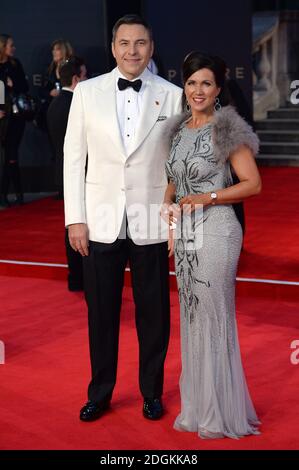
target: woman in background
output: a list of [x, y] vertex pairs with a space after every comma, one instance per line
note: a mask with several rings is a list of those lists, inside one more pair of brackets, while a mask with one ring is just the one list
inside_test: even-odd
[[58, 39], [53, 42], [51, 46], [52, 56], [52, 61], [48, 69], [45, 86], [46, 92], [49, 99], [53, 98], [59, 95], [60, 88], [60, 76], [59, 72], [60, 68], [70, 57], [74, 55], [74, 51], [69, 41], [62, 39]]
[[28, 85], [22, 65], [20, 61], [14, 57], [15, 49], [13, 38], [9, 35], [5, 34], [0, 34], [0, 79], [5, 83], [5, 110], [2, 110], [2, 117], [1, 121], [5, 121], [5, 131], [1, 137], [4, 151], [4, 163], [1, 188], [1, 206], [9, 206], [8, 195], [10, 184], [12, 181], [16, 195], [16, 201], [19, 205], [23, 203], [23, 194], [20, 176], [19, 163], [19, 148], [24, 133], [26, 121], [14, 103], [14, 100], [19, 94], [28, 92]]

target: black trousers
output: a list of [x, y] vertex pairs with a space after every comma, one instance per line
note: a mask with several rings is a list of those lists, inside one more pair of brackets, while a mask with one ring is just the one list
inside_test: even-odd
[[5, 157], [3, 171], [1, 189], [1, 193], [6, 197], [9, 191], [10, 183], [12, 182], [16, 194], [22, 194], [22, 186], [20, 176], [19, 164], [18, 159], [19, 155], [18, 153], [19, 149], [23, 136], [25, 128], [26, 123], [24, 119], [17, 116], [11, 116], [9, 119], [7, 131], [5, 139], [3, 144]]
[[68, 229], [65, 229], [65, 242], [66, 254], [68, 265], [68, 284], [69, 288], [74, 289], [83, 289], [83, 260], [82, 255], [78, 252], [74, 251], [69, 242]]
[[110, 400], [116, 382], [120, 316], [125, 269], [128, 261], [130, 265], [134, 300], [135, 304], [135, 316], [139, 345], [139, 382], [142, 395], [147, 398], [156, 398], [161, 396], [163, 391], [164, 365], [169, 340], [170, 320], [169, 282], [168, 256], [167, 243], [163, 243], [143, 246], [136, 245], [130, 238], [116, 240], [113, 244], [105, 244], [91, 241], [89, 248], [89, 257], [83, 257], [85, 294], [88, 306], [89, 336], [92, 378], [88, 388], [88, 399], [97, 402]]

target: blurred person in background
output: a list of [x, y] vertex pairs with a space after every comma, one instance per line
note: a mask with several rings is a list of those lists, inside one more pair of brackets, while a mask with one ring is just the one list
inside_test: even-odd
[[86, 79], [86, 67], [83, 60], [77, 57], [72, 57], [61, 67], [60, 80], [62, 89], [58, 96], [52, 100], [47, 113], [47, 123], [50, 139], [55, 156], [56, 166], [55, 181], [58, 191], [58, 199], [63, 199], [63, 150], [64, 138], [66, 130], [69, 111], [73, 95], [73, 91], [76, 87], [77, 83]]
[[[68, 119], [69, 112], [73, 96], [73, 91], [78, 83], [86, 79], [86, 67], [82, 59], [75, 57], [71, 57], [65, 64], [61, 66], [60, 72], [61, 90], [60, 94], [54, 98], [49, 107], [47, 114], [47, 121], [50, 140], [55, 154], [56, 164], [56, 182], [58, 189], [58, 199], [63, 199], [63, 148]], [[68, 231], [66, 228], [65, 239], [66, 252], [69, 270], [68, 279], [68, 287], [70, 291], [78, 291], [83, 290], [83, 269], [82, 256], [71, 248], [68, 236]]]
[[19, 111], [15, 103], [15, 100], [19, 94], [28, 92], [28, 85], [22, 65], [20, 61], [14, 57], [15, 49], [13, 38], [7, 34], [0, 34], [0, 80], [5, 84], [5, 104], [1, 111], [2, 118], [1, 121], [1, 137], [4, 154], [4, 161], [1, 188], [1, 205], [6, 207], [9, 205], [8, 196], [10, 184], [12, 181], [16, 195], [16, 201], [19, 205], [23, 203], [23, 192], [21, 183], [18, 159], [19, 155], [19, 148], [24, 133], [26, 121]]
[[[60, 69], [74, 54], [74, 50], [69, 41], [62, 39], [57, 39], [51, 44], [52, 60], [46, 72], [42, 90], [41, 91], [41, 98], [38, 111], [35, 118], [35, 125], [41, 130], [48, 134], [47, 121], [47, 113], [49, 106], [53, 99], [59, 95], [61, 88]], [[55, 156], [53, 153], [53, 160], [55, 160]]]
[[51, 47], [52, 53], [52, 61], [48, 69], [45, 82], [45, 89], [48, 99], [50, 100], [58, 95], [61, 87], [60, 73], [60, 69], [63, 64], [74, 54], [74, 50], [69, 41], [62, 39], [58, 39], [53, 42]]

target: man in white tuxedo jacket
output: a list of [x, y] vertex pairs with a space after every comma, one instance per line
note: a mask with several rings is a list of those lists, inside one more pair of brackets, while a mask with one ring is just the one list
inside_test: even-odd
[[[77, 85], [72, 101], [64, 147], [64, 179], [65, 215], [71, 246], [83, 256], [85, 292], [88, 307], [90, 352], [92, 373], [92, 379], [88, 388], [88, 403], [81, 409], [80, 416], [81, 421], [91, 421], [100, 417], [109, 406], [116, 380], [120, 313], [125, 267], [129, 260], [136, 311], [136, 322], [139, 344], [139, 377], [140, 389], [144, 399], [143, 413], [146, 418], [157, 419], [163, 415], [162, 401], [164, 364], [169, 340], [169, 297], [167, 235], [164, 230], [159, 213], [167, 183], [165, 164], [169, 149], [161, 143], [167, 118], [181, 111], [181, 89], [150, 72], [146, 67], [154, 51], [151, 30], [143, 20], [135, 15], [128, 15], [118, 20], [113, 29], [112, 51], [118, 66], [110, 73], [91, 79]], [[87, 154], [89, 158], [85, 177]]]

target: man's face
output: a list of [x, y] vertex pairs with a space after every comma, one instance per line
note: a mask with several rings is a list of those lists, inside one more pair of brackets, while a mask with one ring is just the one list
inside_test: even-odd
[[122, 24], [118, 29], [116, 35], [115, 40], [112, 44], [112, 52], [114, 57], [121, 72], [127, 79], [132, 80], [139, 76], [146, 68], [153, 53], [153, 42], [150, 38], [148, 30], [142, 25], [137, 24], [129, 25]]

